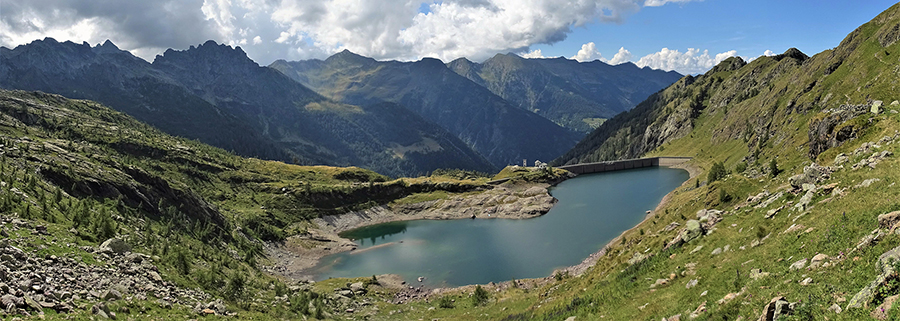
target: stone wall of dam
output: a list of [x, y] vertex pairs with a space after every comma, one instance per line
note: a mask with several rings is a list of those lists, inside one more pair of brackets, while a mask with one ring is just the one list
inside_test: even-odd
[[613, 161], [608, 161], [592, 163], [577, 164], [561, 166], [556, 168], [564, 169], [576, 174], [583, 174], [604, 172], [658, 166], [672, 166], [677, 165], [692, 159], [691, 157], [651, 157], [647, 158], [632, 159]]

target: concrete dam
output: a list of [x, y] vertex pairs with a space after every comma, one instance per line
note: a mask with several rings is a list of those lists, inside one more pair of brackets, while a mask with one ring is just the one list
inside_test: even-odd
[[644, 158], [588, 163], [559, 166], [557, 168], [566, 170], [576, 174], [584, 174], [614, 171], [638, 168], [660, 166], [672, 166], [680, 164], [692, 159], [692, 157], [651, 157], [649, 158]]

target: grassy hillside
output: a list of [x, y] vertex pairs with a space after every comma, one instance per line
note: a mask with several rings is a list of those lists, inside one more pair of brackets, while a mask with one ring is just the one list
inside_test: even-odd
[[[698, 320], [756, 320], [766, 313], [768, 304], [782, 295], [785, 314], [777, 320], [825, 320], [898, 319], [900, 310], [884, 304], [900, 293], [896, 269], [900, 240], [895, 232], [899, 191], [897, 187], [900, 145], [900, 108], [897, 72], [900, 68], [900, 5], [896, 5], [851, 33], [837, 48], [808, 57], [794, 48], [776, 57], [762, 57], [748, 63], [732, 57], [702, 76], [686, 77], [639, 105], [635, 110], [611, 119], [555, 164], [561, 164], [644, 156], [692, 156], [701, 173], [676, 190], [668, 201], [646, 221], [611, 243], [595, 266], [582, 275], [559, 275], [536, 287], [516, 287], [507, 282], [489, 289], [488, 304], [473, 306], [468, 299], [475, 292], [470, 288], [446, 294], [464, 303], [455, 308], [439, 308], [440, 297], [404, 308], [402, 316], [383, 317], [387, 319], [522, 320], [653, 320], [680, 318]], [[882, 100], [882, 111], [870, 112]]]
[[[192, 303], [222, 298], [241, 319], [314, 318], [386, 320], [651, 320], [754, 320], [778, 309], [781, 320], [900, 319], [900, 310], [889, 306], [900, 294], [899, 189], [900, 117], [900, 77], [900, 5], [896, 5], [850, 34], [837, 48], [810, 57], [792, 48], [780, 56], [760, 58], [748, 63], [733, 57], [702, 76], [685, 78], [648, 99], [633, 111], [609, 120], [558, 163], [658, 155], [691, 157], [701, 173], [684, 184], [649, 218], [605, 247], [597, 263], [582, 274], [561, 272], [540, 280], [517, 280], [425, 294], [412, 289], [399, 295], [378, 285], [387, 279], [334, 279], [313, 284], [289, 285], [260, 272], [262, 244], [304, 232], [308, 218], [383, 204], [410, 196], [430, 200], [419, 192], [456, 193], [484, 188], [485, 178], [468, 179], [469, 175], [387, 181], [383, 175], [355, 168], [305, 167], [241, 158], [196, 142], [171, 137], [94, 103], [26, 92], [0, 92], [0, 222], [3, 226], [0, 261], [19, 263], [0, 272], [0, 278], [38, 275], [35, 261], [55, 268], [61, 262], [78, 262], [78, 272], [97, 267], [128, 273], [155, 269], [98, 249], [96, 244], [114, 235], [123, 238], [157, 267], [164, 282], [154, 280], [157, 292], [135, 287], [123, 300], [106, 300], [116, 313], [136, 318], [156, 316], [192, 318]], [[83, 289], [58, 301], [75, 307], [77, 315], [86, 317], [99, 300]], [[43, 284], [19, 284], [24, 296], [36, 297]], [[391, 303], [412, 296], [423, 298], [404, 304]], [[38, 312], [26, 301], [19, 310]], [[44, 311], [52, 318], [64, 318], [48, 308]]]
[[[11, 254], [0, 270], [0, 279], [20, 287], [26, 279], [32, 281], [9, 299], [38, 298], [56, 306], [43, 311], [51, 314], [65, 304], [79, 313], [90, 313], [97, 300], [88, 291], [105, 291], [121, 277], [126, 284], [148, 284], [125, 268], [145, 254], [142, 268], [158, 270], [161, 278], [153, 285], [180, 295], [126, 286], [121, 291], [128, 298], [107, 302], [116, 313], [139, 317], [190, 313], [194, 302], [219, 298], [244, 317], [277, 317], [326, 316], [343, 309], [338, 302], [317, 294], [323, 291], [270, 277], [258, 268], [268, 263], [262, 249], [265, 242], [279, 242], [288, 236], [305, 233], [309, 219], [384, 204], [412, 195], [435, 192], [444, 195], [481, 189], [486, 180], [446, 176], [393, 180], [371, 171], [356, 168], [312, 167], [243, 158], [195, 141], [172, 137], [118, 112], [89, 101], [69, 100], [57, 95], [17, 91], [0, 91], [0, 236], [0, 252]], [[48, 271], [63, 271], [71, 258], [80, 264], [69, 276], [90, 279], [91, 267], [122, 269], [114, 278], [90, 286], [50, 279]], [[97, 247], [111, 238], [122, 239], [140, 255], [126, 259]], [[78, 296], [50, 296], [44, 289], [67, 289]], [[41, 271], [26, 262], [45, 260]], [[39, 312], [23, 304], [20, 312], [34, 314]], [[311, 309], [298, 307], [299, 302], [314, 302]]]

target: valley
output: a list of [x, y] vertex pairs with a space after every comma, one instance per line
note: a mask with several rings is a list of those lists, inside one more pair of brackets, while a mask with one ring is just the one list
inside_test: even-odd
[[[323, 60], [277, 60], [267, 67], [256, 63], [242, 48], [210, 41], [184, 50], [167, 49], [150, 63], [108, 42], [95, 46], [46, 39], [0, 50], [0, 274], [0, 318], [43, 319], [428, 320], [890, 320], [899, 319], [900, 205], [900, 175], [900, 4], [894, 4], [821, 53], [805, 53], [795, 48], [751, 58], [722, 56], [704, 72], [684, 76], [609, 59], [524, 58], [524, 54], [491, 54], [480, 62], [460, 59], [375, 60], [344, 49]], [[649, 163], [658, 158], [679, 160], [677, 166], [575, 175], [597, 162]]]

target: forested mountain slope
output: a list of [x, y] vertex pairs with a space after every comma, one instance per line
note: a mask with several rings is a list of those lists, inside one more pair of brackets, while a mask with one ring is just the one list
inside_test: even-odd
[[520, 164], [523, 159], [544, 161], [555, 158], [573, 146], [579, 135], [529, 111], [518, 108], [474, 82], [453, 72], [439, 60], [427, 58], [416, 62], [379, 61], [344, 51], [324, 60], [312, 60], [291, 62], [277, 61], [270, 66], [330, 98], [346, 103], [363, 105], [384, 102], [396, 103], [445, 128], [481, 154], [499, 168], [512, 164]]
[[608, 119], [622, 112], [629, 110], [652, 94], [670, 85], [683, 76], [676, 72], [639, 68], [631, 63], [627, 63], [613, 66], [597, 60], [589, 62], [580, 62], [563, 58], [541, 59], [526, 59], [514, 54], [499, 54], [481, 63], [474, 63], [462, 57], [448, 64], [450, 69], [487, 88], [492, 92], [521, 108], [537, 113], [569, 129], [587, 133], [598, 125], [601, 119]]
[[241, 49], [209, 42], [184, 51], [168, 50], [151, 64], [117, 48], [110, 42], [92, 48], [87, 44], [60, 43], [50, 38], [0, 52], [0, 87], [42, 91], [102, 102], [172, 134], [199, 140], [244, 155], [304, 164], [358, 165], [394, 176], [428, 173], [439, 168], [459, 168], [491, 172], [495, 167], [448, 132], [406, 109], [379, 103], [355, 106], [335, 102], [321, 96], [272, 69], [260, 66], [248, 58]]

